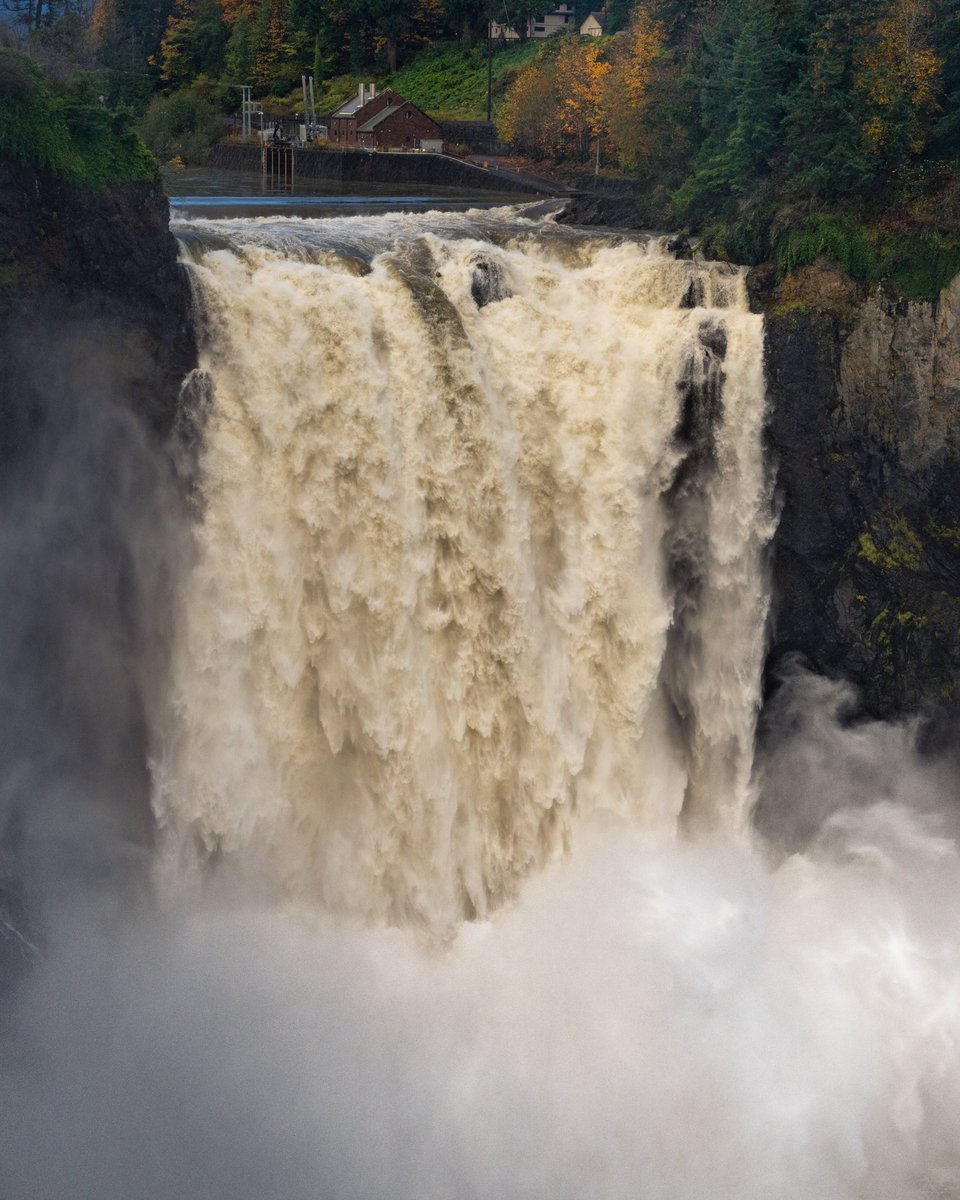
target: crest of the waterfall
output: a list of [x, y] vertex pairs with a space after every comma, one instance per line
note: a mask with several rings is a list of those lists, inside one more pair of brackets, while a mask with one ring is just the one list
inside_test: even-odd
[[738, 831], [745, 823], [766, 609], [762, 550], [772, 528], [763, 451], [762, 320], [748, 311], [742, 274], [727, 265], [676, 261], [658, 242], [594, 236], [507, 219], [446, 216], [442, 227], [426, 218], [299, 222], [198, 223], [186, 232], [206, 329], [203, 364], [214, 389], [199, 456], [195, 557], [181, 604], [169, 710], [155, 754], [155, 805], [171, 870], [214, 858], [283, 891], [361, 915], [444, 927], [502, 901], [525, 874], [565, 850], [585, 813], [613, 809], [654, 833], [672, 834], [679, 823]]

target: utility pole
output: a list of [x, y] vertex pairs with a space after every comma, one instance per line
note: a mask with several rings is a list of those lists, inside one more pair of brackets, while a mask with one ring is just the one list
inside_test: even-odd
[[486, 117], [488, 124], [492, 119], [492, 19], [488, 13], [487, 22], [487, 94]]
[[252, 98], [252, 85], [241, 85], [242, 99], [241, 109], [242, 123], [242, 136], [246, 141], [251, 137], [252, 131], [252, 117], [254, 110], [254, 104]]

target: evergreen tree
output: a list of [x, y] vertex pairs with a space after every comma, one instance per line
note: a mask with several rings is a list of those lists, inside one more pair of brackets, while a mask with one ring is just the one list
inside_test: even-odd
[[814, 0], [809, 9], [810, 31], [803, 49], [803, 66], [796, 84], [789, 97], [785, 134], [788, 153], [786, 182], [791, 194], [818, 202], [831, 201], [869, 185], [877, 166], [864, 144], [863, 129], [867, 119], [865, 97], [854, 87], [856, 54], [863, 45], [880, 6], [876, 0]]
[[256, 45], [256, 35], [254, 19], [250, 13], [244, 10], [239, 13], [234, 22], [225, 50], [223, 76], [225, 82], [235, 85], [249, 84], [252, 79]]
[[218, 0], [178, 0], [177, 10], [170, 18], [161, 46], [161, 77], [173, 87], [185, 86], [201, 75], [210, 79], [217, 79], [224, 70], [225, 55], [229, 34]]
[[788, 73], [788, 55], [777, 33], [774, 0], [727, 0], [715, 23], [704, 31], [703, 51], [698, 65], [703, 81], [700, 93], [702, 139], [692, 174], [677, 197], [677, 210], [685, 216], [696, 206], [717, 214], [733, 212], [737, 201], [753, 191], [772, 173], [774, 158], [779, 152], [784, 111], [783, 93]]
[[952, 160], [960, 170], [960, 0], [940, 0], [935, 6], [934, 22], [935, 36], [934, 45], [942, 60], [940, 111], [931, 131], [931, 150], [936, 156]]

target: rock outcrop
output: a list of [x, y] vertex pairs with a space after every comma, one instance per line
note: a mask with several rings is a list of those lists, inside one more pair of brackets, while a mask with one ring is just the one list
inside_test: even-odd
[[17, 454], [20, 441], [38, 420], [42, 396], [66, 388], [107, 386], [122, 392], [155, 429], [166, 431], [173, 420], [180, 381], [196, 362], [196, 349], [191, 325], [189, 284], [177, 259], [176, 243], [168, 229], [168, 203], [158, 188], [146, 183], [127, 184], [102, 192], [74, 187], [49, 173], [0, 158], [0, 349], [6, 369], [0, 374], [0, 459]]
[[625, 229], [649, 229], [651, 224], [641, 211], [636, 198], [631, 195], [609, 195], [585, 193], [566, 200], [563, 209], [556, 218], [558, 223], [587, 226], [606, 226]]
[[0, 160], [0, 551], [0, 731], [0, 991], [15, 984], [43, 941], [47, 910], [79, 880], [135, 880], [150, 836], [147, 712], [163, 668], [173, 577], [170, 526], [180, 495], [163, 439], [174, 421], [181, 379], [196, 364], [189, 287], [168, 228], [166, 199], [150, 184], [128, 184], [101, 193], [71, 186], [52, 175]]
[[777, 463], [782, 513], [773, 553], [774, 625], [770, 659], [771, 679], [785, 656], [799, 652], [818, 670], [852, 680], [861, 691], [867, 710], [878, 715], [960, 708], [960, 279], [955, 280], [934, 303], [908, 302], [877, 289], [864, 297], [834, 269], [824, 265], [808, 268], [776, 290], [762, 272], [752, 274], [753, 293], [767, 312], [767, 369], [771, 400], [770, 436]]

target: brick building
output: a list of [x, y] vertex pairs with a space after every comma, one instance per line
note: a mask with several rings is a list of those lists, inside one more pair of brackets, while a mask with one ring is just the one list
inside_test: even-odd
[[360, 84], [358, 93], [333, 113], [329, 121], [329, 139], [337, 146], [362, 148], [374, 150], [416, 150], [423, 149], [440, 150], [442, 146], [442, 133], [438, 124], [414, 105], [389, 88], [378, 94], [375, 84]]

